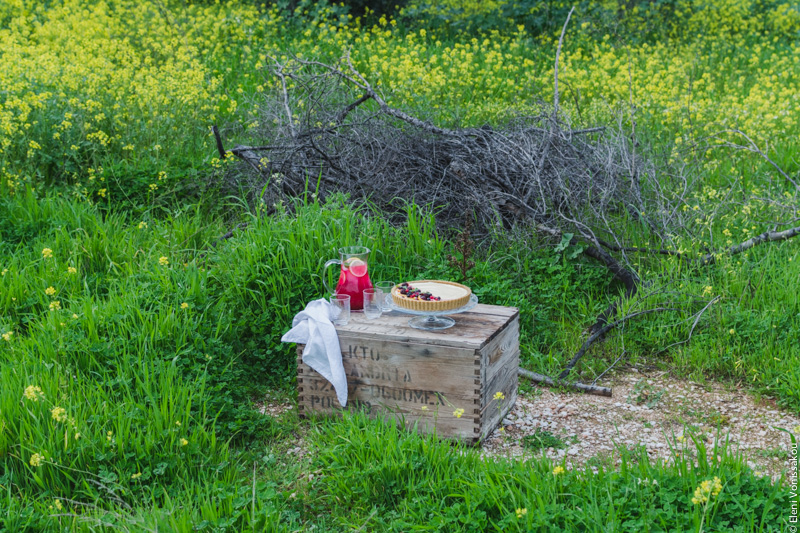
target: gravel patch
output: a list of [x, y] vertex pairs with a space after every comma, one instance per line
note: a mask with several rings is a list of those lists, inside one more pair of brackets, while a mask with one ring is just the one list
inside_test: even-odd
[[521, 458], [541, 455], [574, 467], [613, 466], [619, 464], [619, 449], [644, 447], [651, 459], [671, 460], [677, 451], [692, 456], [697, 453], [692, 438], [704, 441], [710, 457], [714, 452], [714, 446], [729, 442], [729, 452], [742, 453], [753, 470], [778, 480], [788, 469], [789, 435], [776, 428], [782, 428], [800, 434], [800, 416], [780, 409], [769, 399], [757, 400], [742, 390], [728, 389], [717, 383], [699, 384], [671, 377], [665, 373], [646, 375], [632, 371], [618, 376], [603, 385], [613, 387], [613, 398], [575, 393], [566, 393], [540, 388], [532, 394], [520, 395], [515, 405], [499, 427], [482, 443], [485, 455]]

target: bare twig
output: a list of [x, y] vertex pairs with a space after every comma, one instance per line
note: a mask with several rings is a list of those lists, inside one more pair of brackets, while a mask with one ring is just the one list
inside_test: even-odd
[[542, 383], [553, 387], [560, 386], [586, 393], [608, 397], [612, 397], [612, 389], [593, 385], [588, 385], [581, 383], [575, 383], [556, 380], [544, 375], [519, 368], [518, 372], [520, 376], [525, 377], [536, 383]]
[[280, 80], [281, 84], [283, 99], [283, 105], [286, 115], [287, 120], [286, 122], [292, 137], [296, 136], [295, 124], [294, 126], [295, 119], [290, 108], [288, 91], [285, 72], [284, 73], [285, 65], [280, 64], [276, 58], [271, 58], [275, 65], [273, 72]]
[[574, 5], [568, 14], [564, 24], [559, 38], [555, 60], [554, 73], [554, 115], [558, 113], [559, 105], [559, 96], [558, 79], [559, 61], [562, 45], [568, 23], [575, 9]]
[[660, 350], [655, 354], [657, 355], [664, 352], [673, 347], [687, 343], [690, 341], [694, 331], [702, 316], [708, 308], [715, 303], [720, 300], [721, 296], [717, 296], [710, 301], [695, 315], [695, 319], [690, 329], [689, 335], [685, 340], [674, 343]]
[[212, 125], [212, 131], [214, 135], [217, 149], [221, 159], [225, 159], [226, 155], [220, 135], [217, 125]]
[[618, 362], [624, 358], [627, 353], [623, 348], [622, 353], [616, 358], [614, 362], [593, 380], [591, 384], [594, 386], [603, 376], [614, 368]]
[[764, 232], [745, 241], [716, 254], [712, 253], [707, 254], [698, 260], [701, 265], [709, 265], [714, 264], [719, 256], [728, 255], [736, 255], [765, 242], [776, 242], [790, 239], [800, 235], [800, 225], [783, 231], [770, 231]]
[[607, 324], [591, 335], [583, 344], [567, 365], [564, 371], [559, 375], [559, 379], [565, 379], [572, 369], [585, 354], [595, 341], [596, 341], [608, 332], [624, 322], [637, 317], [648, 314], [672, 310], [677, 310], [677, 308], [660, 307], [645, 310], [627, 315], [612, 323]]
[[[719, 139], [723, 141], [723, 145], [740, 150], [745, 150], [759, 155], [777, 170], [781, 175], [785, 179], [798, 189], [800, 189], [800, 184], [792, 178], [776, 163], [765, 153], [760, 149], [750, 136], [738, 129], [731, 128], [722, 131], [711, 136], [711, 137]], [[747, 141], [747, 145], [740, 145], [726, 140], [719, 136], [723, 133], [733, 133], [741, 136]]]

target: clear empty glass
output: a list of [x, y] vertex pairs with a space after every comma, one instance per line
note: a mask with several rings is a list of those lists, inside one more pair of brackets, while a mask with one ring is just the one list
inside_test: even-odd
[[335, 294], [330, 297], [331, 308], [330, 311], [330, 318], [333, 324], [337, 326], [344, 326], [349, 322], [350, 316], [350, 295], [342, 294]]
[[383, 293], [380, 289], [373, 288], [363, 290], [364, 313], [367, 319], [375, 319], [380, 317], [382, 313], [382, 307], [380, 299], [383, 295]]
[[391, 294], [391, 290], [394, 286], [394, 282], [390, 281], [382, 281], [376, 284], [375, 283], [375, 288], [379, 289], [382, 293], [379, 298], [381, 308], [383, 312], [388, 312], [392, 310], [386, 302], [387, 296]]

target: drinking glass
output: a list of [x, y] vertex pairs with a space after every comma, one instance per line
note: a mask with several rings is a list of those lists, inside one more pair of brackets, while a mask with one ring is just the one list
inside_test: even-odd
[[330, 302], [332, 306], [330, 310], [330, 318], [333, 324], [337, 326], [343, 326], [348, 324], [350, 317], [350, 295], [340, 294], [335, 294], [330, 297]]
[[394, 282], [390, 281], [381, 281], [374, 286], [382, 292], [382, 293], [379, 299], [382, 311], [385, 312], [390, 312], [391, 308], [387, 302], [387, 296], [391, 294], [391, 289], [395, 286]]
[[376, 319], [380, 317], [382, 313], [382, 307], [380, 299], [384, 293], [379, 289], [372, 288], [363, 290], [363, 299], [364, 305], [363, 310], [367, 319]]

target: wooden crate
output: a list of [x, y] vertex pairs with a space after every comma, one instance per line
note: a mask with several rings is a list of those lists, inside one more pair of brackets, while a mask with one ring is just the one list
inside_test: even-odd
[[[474, 443], [483, 439], [495, 428], [517, 400], [519, 345], [518, 309], [508, 307], [479, 305], [469, 312], [452, 316], [457, 323], [449, 329], [438, 331], [421, 331], [408, 326], [409, 315], [393, 312], [374, 320], [367, 320], [362, 313], [353, 313], [347, 326], [337, 327], [348, 384], [348, 410], [365, 409], [373, 416], [380, 414], [400, 420], [425, 432], [433, 430], [440, 436], [458, 439]], [[312, 413], [330, 414], [342, 410], [331, 384], [300, 360], [304, 346], [298, 344], [298, 402], [300, 415], [305, 417]], [[505, 396], [504, 400], [493, 399], [497, 391]], [[464, 409], [461, 418], [454, 414], [457, 409]]]

